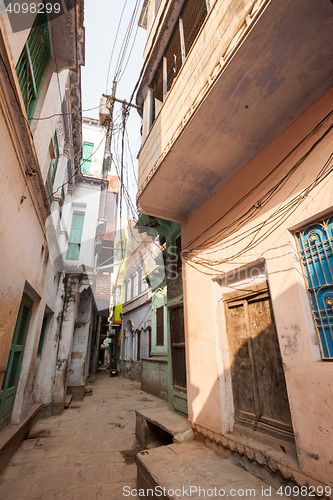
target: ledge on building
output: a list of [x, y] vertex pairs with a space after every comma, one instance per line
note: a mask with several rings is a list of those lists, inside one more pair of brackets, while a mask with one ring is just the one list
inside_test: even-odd
[[186, 418], [174, 412], [169, 409], [166, 402], [159, 407], [142, 411], [136, 411], [136, 438], [144, 448], [152, 448], [173, 443], [179, 443], [191, 440], [193, 439], [193, 433]]
[[1, 431], [0, 436], [0, 474], [5, 469], [14, 454], [22, 442], [28, 435], [33, 425], [39, 417], [39, 413], [42, 406], [41, 404], [34, 404], [25, 418], [20, 424], [10, 424]]
[[[226, 497], [234, 496], [230, 491], [239, 492], [238, 498], [243, 497], [245, 491], [256, 490], [255, 498], [264, 498], [265, 493], [271, 499], [279, 499], [288, 497], [277, 493], [276, 488], [265, 483], [250, 473], [237, 466], [229, 460], [230, 453], [226, 452], [224, 456], [219, 456], [202, 444], [195, 441], [185, 443], [173, 444], [150, 450], [144, 450], [137, 455], [137, 488], [145, 490], [150, 489], [149, 498], [158, 498], [161, 488], [164, 493], [163, 498], [175, 498], [173, 494], [176, 490], [180, 490], [176, 497], [180, 499], [187, 498], [191, 487], [191, 495], [196, 493], [194, 488], [198, 488], [196, 498], [199, 498], [199, 487], [201, 488], [200, 497], [207, 498], [212, 495], [208, 492], [213, 490], [224, 491]], [[151, 493], [158, 485], [157, 495]], [[264, 487], [266, 493], [262, 492]]]
[[164, 355], [162, 356], [157, 356], [146, 358], [141, 358], [141, 361], [158, 362], [162, 363], [166, 363], [168, 362], [168, 358]]

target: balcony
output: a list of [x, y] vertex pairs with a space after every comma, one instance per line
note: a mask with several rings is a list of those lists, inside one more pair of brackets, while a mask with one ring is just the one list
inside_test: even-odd
[[325, 92], [332, 86], [333, 78], [331, 59], [331, 49], [333, 42], [332, 20], [333, 14], [332, 3], [328, 0], [263, 0], [255, 2], [248, 0], [217, 0], [210, 10], [192, 47], [165, 98], [160, 110], [143, 142], [139, 155], [139, 171], [138, 204], [140, 212], [183, 223], [194, 211]]

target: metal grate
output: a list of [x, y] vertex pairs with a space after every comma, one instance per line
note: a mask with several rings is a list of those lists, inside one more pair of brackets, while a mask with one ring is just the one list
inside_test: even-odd
[[207, 15], [207, 5], [206, 0], [195, 0], [186, 2], [180, 17], [182, 18], [184, 27], [184, 34], [186, 55], [187, 55], [193, 44], [196, 38]]
[[[167, 47], [160, 62], [151, 85], [153, 92], [154, 98], [158, 100], [162, 103], [164, 100], [163, 91], [163, 57], [166, 58], [166, 74], [164, 77], [167, 83], [167, 91], [169, 91], [182, 66], [181, 46], [179, 26], [177, 22], [174, 29]], [[206, 0], [196, 0], [194, 1], [187, 1], [180, 16], [183, 22], [185, 50], [185, 57], [193, 44], [207, 15], [207, 5]]]
[[309, 294], [313, 308], [313, 315], [318, 334], [323, 359], [333, 359], [333, 255], [333, 217], [316, 222], [310, 225], [297, 232], [296, 235], [303, 268], [308, 287]]
[[167, 61], [167, 91], [169, 91], [175, 78], [176, 78], [182, 65], [180, 41], [179, 28], [177, 24], [175, 29], [170, 40], [167, 48], [164, 55]]

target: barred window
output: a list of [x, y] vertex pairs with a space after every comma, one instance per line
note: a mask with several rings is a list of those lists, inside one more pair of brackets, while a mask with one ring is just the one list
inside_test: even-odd
[[308, 292], [312, 306], [313, 315], [321, 350], [322, 358], [326, 360], [333, 360], [333, 217], [315, 222], [296, 232], [296, 237], [304, 274], [307, 285]]

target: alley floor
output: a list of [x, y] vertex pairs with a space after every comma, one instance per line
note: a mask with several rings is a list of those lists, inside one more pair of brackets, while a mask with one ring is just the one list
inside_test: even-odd
[[110, 378], [108, 372], [101, 371], [97, 374], [92, 395], [85, 397], [83, 401], [72, 401], [69, 408], [61, 415], [39, 420], [30, 433], [29, 438], [25, 440], [12, 458], [8, 466], [0, 477], [0, 500], [117, 500], [123, 498], [123, 486], [136, 487], [136, 466], [134, 462], [135, 454], [140, 450], [136, 447], [135, 430], [135, 410], [151, 408], [161, 405], [161, 400], [140, 390], [140, 384], [121, 377]]

